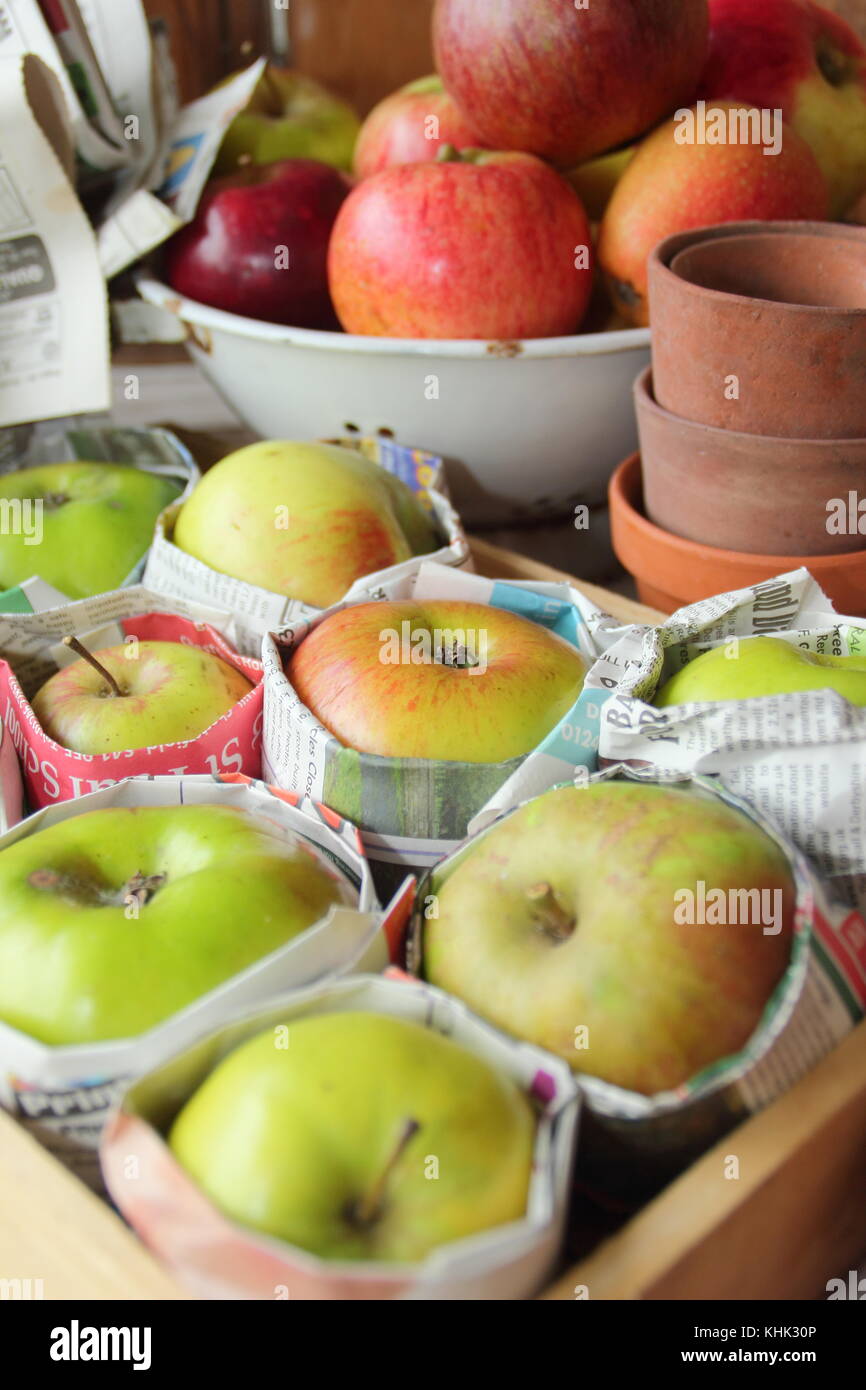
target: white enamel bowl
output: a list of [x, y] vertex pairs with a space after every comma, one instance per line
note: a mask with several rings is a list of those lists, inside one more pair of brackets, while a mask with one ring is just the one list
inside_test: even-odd
[[327, 438], [383, 433], [448, 459], [452, 496], [469, 526], [504, 525], [537, 517], [563, 515], [578, 504], [603, 505], [609, 478], [617, 465], [638, 447], [631, 391], [634, 380], [649, 362], [649, 329], [637, 329], [516, 342], [383, 339], [273, 325], [222, 312], [184, 298], [145, 273], [137, 282], [144, 299], [178, 316], [186, 327], [188, 348], [199, 367], [251, 429], [263, 437]]

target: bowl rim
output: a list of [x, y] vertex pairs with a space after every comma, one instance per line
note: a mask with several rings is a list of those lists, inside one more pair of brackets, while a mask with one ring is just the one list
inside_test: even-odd
[[782, 236], [812, 237], [817, 241], [834, 240], [860, 246], [866, 252], [866, 226], [850, 223], [803, 221], [749, 221], [715, 224], [673, 234], [659, 243], [649, 255], [649, 274], [677, 283], [678, 292], [692, 299], [707, 300], [739, 312], [751, 306], [759, 305], [775, 313], [827, 317], [849, 320], [866, 318], [866, 307], [799, 304], [793, 301], [772, 300], [700, 285], [681, 276], [673, 268], [673, 263], [679, 255], [702, 247], [745, 237], [772, 238]]
[[135, 275], [135, 287], [145, 301], [168, 311], [184, 323], [234, 336], [290, 345], [314, 350], [376, 356], [411, 356], [482, 360], [562, 358], [605, 355], [650, 347], [650, 328], [634, 328], [551, 338], [511, 340], [465, 339], [408, 339], [372, 337], [268, 323], [216, 309], [180, 295], [149, 271], [143, 270]]
[[778, 436], [758, 434], [715, 426], [692, 420], [669, 411], [658, 402], [651, 387], [654, 364], [650, 363], [637, 376], [633, 385], [633, 393], [637, 414], [644, 410], [686, 431], [718, 439], [720, 448], [724, 448], [728, 440], [740, 442], [746, 447], [756, 452], [768, 452], [781, 446], [786, 450], [806, 450], [823, 452], [829, 449], [837, 450], [841, 448], [861, 451], [866, 459], [866, 437], [819, 438], [815, 439], [792, 436]]
[[617, 515], [635, 532], [642, 534], [655, 550], [662, 546], [681, 555], [683, 559], [694, 558], [732, 568], [754, 563], [778, 566], [777, 573], [782, 574], [795, 567], [805, 567], [814, 572], [846, 568], [857, 562], [866, 569], [866, 548], [837, 554], [812, 556], [760, 554], [732, 551], [679, 537], [652, 522], [634, 504], [632, 498], [636, 478], [642, 482], [642, 459], [639, 451], [625, 458], [614, 471], [609, 484], [609, 503], [612, 515]]

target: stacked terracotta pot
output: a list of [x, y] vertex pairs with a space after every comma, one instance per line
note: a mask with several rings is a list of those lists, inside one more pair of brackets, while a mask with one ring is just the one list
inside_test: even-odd
[[677, 235], [658, 245], [650, 260], [650, 301], [654, 362], [634, 385], [642, 455], [625, 460], [611, 483], [613, 543], [621, 561], [636, 578], [642, 601], [666, 610], [806, 565], [842, 612], [866, 616], [866, 229], [833, 223], [733, 223]]

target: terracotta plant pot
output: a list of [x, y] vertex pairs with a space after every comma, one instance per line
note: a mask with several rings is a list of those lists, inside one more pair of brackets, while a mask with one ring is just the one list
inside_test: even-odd
[[614, 549], [621, 563], [635, 577], [641, 602], [668, 612], [698, 600], [752, 585], [806, 565], [841, 614], [866, 618], [866, 550], [835, 556], [751, 555], [707, 546], [675, 536], [650, 522], [643, 513], [640, 455], [634, 454], [622, 463], [612, 478], [609, 493]]
[[713, 427], [787, 438], [818, 439], [866, 438], [866, 228], [827, 223], [760, 223], [750, 222], [701, 229], [668, 238], [656, 248], [649, 259], [649, 291], [656, 400], [672, 414]]
[[840, 554], [866, 546], [866, 535], [830, 531], [832, 501], [848, 527], [849, 494], [863, 492], [866, 481], [866, 438], [848, 441], [787, 439], [718, 429], [681, 418], [662, 408], [654, 397], [652, 372], [647, 368], [636, 381], [634, 390], [641, 450], [646, 517], [668, 532], [704, 544], [750, 554], [777, 552], [817, 555]]

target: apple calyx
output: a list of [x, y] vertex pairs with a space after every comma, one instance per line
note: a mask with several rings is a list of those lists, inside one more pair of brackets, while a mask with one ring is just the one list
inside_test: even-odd
[[852, 76], [852, 64], [849, 57], [841, 51], [826, 42], [819, 42], [816, 51], [816, 62], [821, 73], [830, 86], [835, 88], [842, 87]]
[[166, 875], [162, 873], [147, 875], [137, 872], [121, 890], [121, 904], [126, 907], [135, 905], [138, 909], [145, 906], [158, 890], [166, 882]]
[[540, 882], [526, 890], [526, 899], [531, 905], [533, 918], [550, 937], [557, 942], [565, 941], [571, 936], [576, 926], [576, 920], [563, 907], [556, 897], [550, 884], [546, 882]]
[[56, 894], [81, 904], [110, 907], [127, 907], [135, 905], [138, 910], [144, 906], [165, 883], [167, 875], [163, 873], [148, 875], [137, 872], [117, 890], [103, 890], [96, 881], [60, 870], [44, 867], [30, 872], [27, 882], [35, 889]]
[[458, 669], [470, 669], [479, 666], [479, 659], [474, 658], [467, 647], [454, 638], [450, 646], [439, 646], [435, 652], [435, 659], [439, 664]]
[[44, 508], [49, 511], [56, 511], [71, 500], [68, 494], [57, 492], [48, 492], [41, 494], [40, 500]]
[[107, 684], [109, 689], [100, 693], [105, 696], [123, 697], [125, 693], [111, 674], [81, 642], [75, 636], [66, 636], [62, 642], [88, 663], [99, 673]]
[[349, 1203], [345, 1214], [350, 1224], [362, 1230], [369, 1230], [381, 1218], [387, 1185], [408, 1144], [421, 1127], [419, 1122], [413, 1118], [408, 1118], [404, 1123], [396, 1142], [381, 1172], [369, 1189], [362, 1197]]

